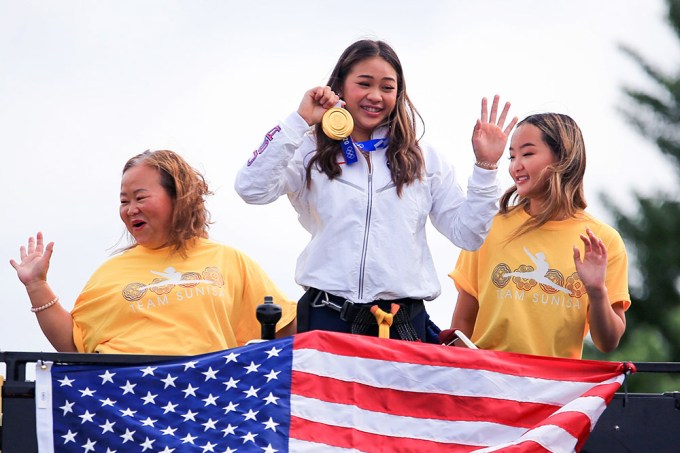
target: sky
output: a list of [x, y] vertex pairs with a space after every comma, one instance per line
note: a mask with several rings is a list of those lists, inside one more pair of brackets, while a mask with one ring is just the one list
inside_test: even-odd
[[[27, 296], [8, 260], [19, 258], [19, 247], [38, 231], [56, 244], [47, 281], [69, 310], [91, 273], [124, 241], [124, 227], [118, 215], [121, 169], [129, 158], [147, 149], [172, 149], [204, 174], [215, 194], [207, 202], [214, 221], [210, 237], [240, 249], [255, 259], [290, 298], [298, 299], [303, 291], [293, 280], [295, 261], [308, 239], [286, 197], [266, 206], [247, 205], [233, 191], [234, 176], [271, 127], [296, 109], [306, 90], [324, 84], [343, 49], [362, 38], [382, 39], [392, 45], [403, 63], [408, 94], [425, 121], [423, 140], [436, 147], [454, 167], [460, 184], [465, 187], [474, 162], [470, 139], [482, 97], [497, 94], [512, 103], [512, 114], [522, 118], [533, 113], [552, 111], [571, 115], [584, 131], [588, 158], [585, 185], [590, 213], [606, 221], [612, 221], [599, 196], [604, 193], [628, 211], [633, 192], [651, 194], [674, 185], [672, 169], [656, 149], [627, 124], [618, 110], [627, 105], [621, 87], [652, 87], [642, 72], [618, 47], [625, 43], [658, 67], [671, 72], [680, 55], [676, 39], [666, 23], [663, 0], [537, 0], [421, 1], [411, 2], [347, 0], [343, 2], [293, 1], [230, 2], [213, 0], [0, 0], [0, 210], [1, 214], [0, 265], [0, 351], [55, 351], [41, 332]], [[448, 276], [460, 251], [431, 227], [427, 234], [442, 288], [442, 295], [426, 305], [436, 323], [448, 328], [458, 294]], [[506, 157], [500, 163], [499, 182], [503, 190], [511, 185]]]

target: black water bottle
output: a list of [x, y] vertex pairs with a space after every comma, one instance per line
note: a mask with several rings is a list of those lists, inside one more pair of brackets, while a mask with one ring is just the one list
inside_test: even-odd
[[281, 319], [282, 313], [281, 307], [273, 302], [273, 297], [269, 296], [264, 296], [264, 303], [259, 305], [256, 310], [256, 316], [261, 325], [261, 338], [264, 340], [273, 340], [276, 336], [276, 324]]

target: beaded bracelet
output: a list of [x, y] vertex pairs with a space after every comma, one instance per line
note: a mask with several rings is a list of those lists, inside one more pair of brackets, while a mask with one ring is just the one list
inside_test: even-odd
[[494, 163], [481, 161], [476, 161], [475, 164], [476, 165], [482, 168], [490, 170], [496, 170], [498, 169], [498, 165]]
[[31, 307], [31, 312], [36, 313], [44, 310], [49, 308], [53, 306], [57, 303], [59, 302], [59, 297], [55, 295], [55, 298], [43, 305], [36, 307]]

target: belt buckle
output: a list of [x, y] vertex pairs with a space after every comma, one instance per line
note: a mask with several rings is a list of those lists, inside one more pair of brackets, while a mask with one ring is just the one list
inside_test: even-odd
[[[340, 305], [329, 299], [328, 293], [322, 290], [310, 304], [314, 308], [327, 307], [339, 312], [341, 320], [349, 323], [348, 315], [350, 315], [350, 309], [354, 304], [352, 301], [345, 299], [342, 305]], [[323, 294], [323, 298], [321, 297]]]
[[345, 300], [340, 311], [340, 319], [346, 322], [350, 322], [349, 321], [348, 317], [350, 308], [355, 304], [349, 300]]
[[[326, 306], [328, 302], [330, 302], [328, 299], [328, 294], [323, 291], [319, 291], [315, 298], [311, 302], [310, 306], [314, 308], [320, 308]], [[321, 299], [322, 295], [326, 296], [325, 297], [325, 300]]]

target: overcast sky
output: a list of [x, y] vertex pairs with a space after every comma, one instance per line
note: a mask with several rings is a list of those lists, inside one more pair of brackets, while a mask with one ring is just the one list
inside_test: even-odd
[[[24, 289], [8, 259], [18, 257], [19, 246], [40, 229], [55, 245], [48, 281], [69, 310], [90, 274], [108, 257], [125, 230], [118, 216], [120, 171], [128, 158], [147, 149], [173, 149], [204, 173], [215, 194], [208, 203], [214, 219], [210, 237], [242, 250], [257, 260], [293, 300], [303, 293], [293, 280], [295, 260], [308, 238], [285, 197], [268, 206], [247, 206], [232, 190], [235, 173], [277, 121], [296, 109], [305, 90], [324, 83], [342, 50], [356, 39], [375, 38], [390, 42], [402, 59], [409, 95], [426, 121], [425, 139], [448, 157], [464, 187], [473, 165], [470, 137], [482, 96], [500, 95], [513, 103], [512, 113], [521, 118], [531, 113], [554, 111], [571, 115], [583, 129], [588, 153], [586, 192], [592, 213], [606, 221], [611, 220], [598, 198], [604, 192], [625, 206], [634, 190], [650, 193], [672, 184], [672, 173], [659, 153], [627, 125], [616, 109], [626, 104], [621, 92], [622, 85], [650, 86], [636, 65], [617, 48], [622, 43], [634, 48], [661, 68], [671, 70], [680, 59], [677, 43], [665, 21], [665, 3], [660, 0], [592, 0], [366, 1], [202, 1], [90, 0], [72, 1], [0, 0], [0, 178], [2, 223], [0, 277], [1, 290], [0, 351], [54, 351], [41, 333]], [[448, 327], [457, 295], [449, 274], [459, 251], [431, 227], [429, 234], [443, 293], [427, 307], [441, 327]], [[507, 159], [501, 160], [502, 188], [510, 185]]]

